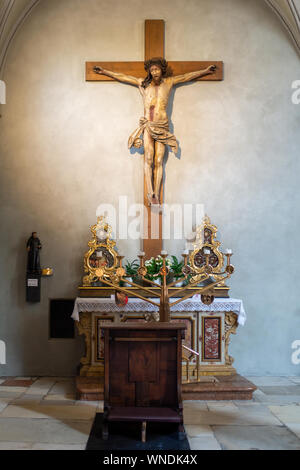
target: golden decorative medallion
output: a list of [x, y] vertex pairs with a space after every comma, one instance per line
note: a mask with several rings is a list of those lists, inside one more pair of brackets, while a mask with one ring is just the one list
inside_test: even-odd
[[111, 240], [112, 230], [111, 226], [106, 221], [104, 215], [97, 218], [97, 224], [92, 226], [91, 230], [93, 237], [88, 243], [90, 250], [84, 254], [84, 270], [86, 274], [83, 278], [83, 286], [90, 286], [95, 282], [99, 281], [99, 278], [108, 277], [115, 271], [118, 263], [117, 257], [118, 253], [114, 249], [116, 242]]
[[[194, 245], [194, 250], [189, 257], [189, 263], [196, 275], [192, 279], [201, 281], [204, 277], [206, 275], [213, 273], [213, 278], [216, 280], [223, 278], [217, 274], [222, 272], [224, 264], [224, 256], [219, 250], [220, 242], [216, 240], [217, 227], [211, 224], [209, 217], [206, 214], [201, 225], [196, 228], [196, 241]], [[206, 257], [208, 257], [209, 266], [206, 265]], [[204, 251], [209, 251], [207, 256]]]

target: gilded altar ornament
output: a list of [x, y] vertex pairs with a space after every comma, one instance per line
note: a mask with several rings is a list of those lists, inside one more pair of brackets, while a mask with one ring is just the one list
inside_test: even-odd
[[83, 286], [90, 286], [101, 278], [106, 278], [117, 268], [117, 253], [114, 248], [117, 242], [111, 240], [112, 232], [112, 228], [106, 221], [104, 215], [97, 218], [97, 224], [91, 226], [92, 238], [88, 243], [89, 249], [84, 256], [84, 270], [86, 274], [83, 278]]
[[225, 314], [225, 363], [230, 366], [232, 365], [234, 361], [233, 357], [229, 355], [228, 350], [228, 349], [230, 342], [230, 335], [232, 334], [236, 334], [236, 330], [238, 326], [238, 317], [236, 313], [232, 312], [229, 312]]
[[[170, 293], [169, 288], [176, 286], [178, 280], [171, 282], [166, 281], [169, 273], [169, 269], [167, 265], [167, 257], [168, 255], [166, 251], [161, 252], [162, 265], [158, 274], [162, 280], [161, 284], [156, 280], [147, 278], [147, 269], [145, 265], [145, 252], [141, 253], [137, 256], [140, 260], [140, 266], [138, 270], [138, 274], [143, 283], [137, 284], [127, 279], [126, 272], [122, 265], [123, 256], [115, 254], [113, 266], [107, 266], [107, 260], [100, 266], [91, 268], [90, 261], [93, 253], [101, 246], [103, 250], [104, 245], [97, 242], [97, 238], [88, 244], [92, 247], [86, 256], [86, 266], [90, 271], [90, 276], [93, 281], [97, 279], [105, 285], [116, 288], [125, 294], [130, 294], [156, 306], [159, 307], [160, 322], [170, 322], [170, 307], [189, 298], [198, 293], [205, 304], [210, 305], [214, 299], [214, 287], [229, 278], [234, 273], [234, 268], [230, 262], [232, 251], [230, 250], [226, 253], [227, 263], [225, 268], [222, 272], [220, 267], [223, 267], [223, 255], [217, 249], [220, 243], [214, 240], [213, 234], [217, 231], [208, 229], [208, 225], [212, 227], [208, 218], [204, 220], [206, 231], [204, 231], [205, 243], [200, 249], [205, 263], [199, 266], [195, 263], [196, 253], [199, 249], [195, 250], [190, 257], [193, 261], [193, 263], [188, 264], [189, 252], [183, 252], [182, 281], [188, 281], [185, 286], [177, 289], [171, 294], [174, 299], [180, 294], [184, 295], [175, 301], [170, 298]], [[124, 282], [130, 285], [129, 286], [138, 288], [139, 290], [151, 295], [151, 299], [142, 295], [134, 290], [130, 291], [128, 287], [123, 287]], [[96, 226], [93, 226], [92, 231], [95, 235], [97, 226], [103, 226], [104, 222], [102, 217]], [[108, 236], [104, 239], [106, 244], [115, 243], [110, 241]], [[189, 287], [196, 287], [196, 291], [188, 291]], [[220, 262], [211, 264], [216, 257]], [[155, 292], [152, 287], [157, 287]], [[198, 285], [200, 281], [203, 285]]]
[[[222, 273], [221, 275], [224, 265], [224, 254], [220, 252], [219, 248], [221, 243], [215, 239], [218, 230], [216, 226], [212, 224], [209, 217], [206, 214], [201, 225], [196, 228], [196, 238], [193, 252], [191, 253], [189, 258], [190, 264], [196, 274], [192, 279], [201, 283], [203, 274], [211, 274], [214, 279], [222, 281]], [[225, 285], [221, 281], [218, 285]], [[208, 258], [209, 263], [206, 263], [206, 258]]]

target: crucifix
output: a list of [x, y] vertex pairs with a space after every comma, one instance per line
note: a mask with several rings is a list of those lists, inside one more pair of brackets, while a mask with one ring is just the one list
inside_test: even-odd
[[[164, 58], [164, 39], [165, 27], [164, 20], [145, 20], [145, 62], [86, 62], [86, 81], [107, 81], [114, 80], [137, 86], [142, 94], [144, 105], [144, 117], [140, 119], [140, 125], [129, 137], [128, 146], [140, 147], [144, 145], [145, 170], [144, 175], [144, 206], [146, 210], [144, 217], [144, 232], [143, 249], [147, 258], [158, 255], [162, 248], [162, 212], [156, 210], [163, 200], [163, 187], [162, 183], [163, 169], [163, 162], [166, 144], [175, 152], [177, 151], [177, 144], [175, 136], [169, 132], [168, 119], [166, 112], [170, 91], [174, 85], [194, 80], [223, 80], [223, 62], [194, 61], [166, 62]], [[157, 226], [159, 230], [153, 230], [152, 223]], [[158, 236], [151, 238], [151, 234], [156, 232]], [[145, 78], [145, 69], [148, 74]]]

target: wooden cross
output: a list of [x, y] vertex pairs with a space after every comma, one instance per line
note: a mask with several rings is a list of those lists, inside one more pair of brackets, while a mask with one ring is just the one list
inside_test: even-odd
[[[147, 209], [144, 218], [145, 226], [144, 230], [148, 237], [143, 239], [143, 250], [146, 254], [146, 260], [153, 256], [157, 256], [162, 251], [162, 211], [154, 213], [154, 209], [148, 205], [146, 182], [144, 178], [144, 205]], [[107, 70], [115, 72], [119, 72], [139, 78], [147, 76], [144, 67], [144, 62], [86, 62], [86, 81], [113, 81], [115, 80], [107, 76], [95, 73], [93, 69], [96, 66], [100, 66]], [[153, 57], [164, 57], [165, 41], [165, 24], [164, 20], [145, 20], [145, 60], [149, 60]], [[219, 81], [223, 80], [223, 62], [219, 61], [169, 61], [169, 65], [173, 71], [174, 76], [203, 69], [213, 64], [217, 66], [216, 72], [211, 75], [207, 75], [195, 80], [206, 81]], [[160, 197], [160, 201], [163, 201], [163, 186], [162, 184]], [[151, 238], [151, 233], [155, 233], [159, 236], [156, 238]], [[153, 224], [157, 226], [153, 230]]]

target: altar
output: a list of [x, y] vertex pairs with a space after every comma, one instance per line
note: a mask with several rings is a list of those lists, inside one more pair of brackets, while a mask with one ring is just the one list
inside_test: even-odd
[[[245, 324], [246, 316], [242, 300], [227, 298], [216, 298], [212, 304], [208, 305], [201, 302], [199, 294], [171, 307], [171, 322], [182, 323], [186, 326], [186, 331], [183, 352], [183, 377], [195, 375], [197, 366], [199, 376], [232, 375], [237, 373], [233, 366], [234, 358], [229, 353], [230, 335], [236, 333], [237, 326]], [[79, 334], [84, 335], [85, 341], [85, 355], [81, 358], [79, 375], [84, 377], [103, 377], [104, 369], [104, 348], [102, 327], [108, 325], [116, 323], [140, 322], [144, 323], [158, 320], [158, 308], [151, 304], [135, 298], [129, 298], [126, 306], [118, 306], [115, 302], [115, 298], [82, 298], [78, 297], [75, 302], [72, 317], [76, 323]]]

